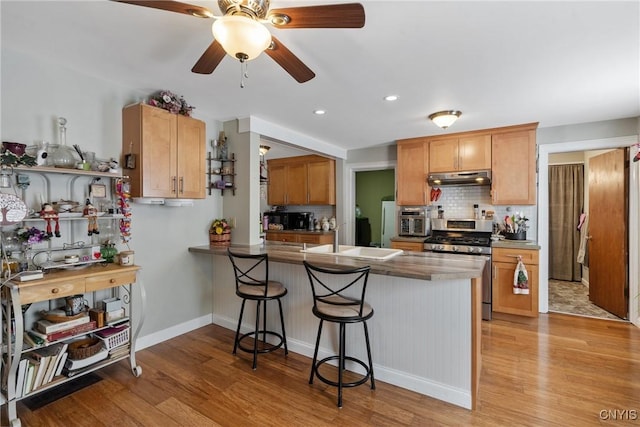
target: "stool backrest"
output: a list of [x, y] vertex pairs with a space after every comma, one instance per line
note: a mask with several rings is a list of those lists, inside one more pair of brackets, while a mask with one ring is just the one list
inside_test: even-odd
[[319, 303], [340, 306], [358, 306], [358, 316], [362, 318], [369, 272], [370, 272], [370, 266], [351, 269], [325, 268], [313, 265], [304, 260], [303, 263], [308, 275], [313, 295], [314, 303], [314, 308]]
[[[269, 274], [268, 271], [268, 256], [266, 253], [262, 254], [243, 254], [235, 253], [228, 249], [227, 253], [234, 270], [236, 286], [236, 291], [238, 291], [239, 286], [243, 285], [260, 287], [264, 288], [264, 296], [267, 296], [267, 287]], [[246, 263], [241, 261], [246, 259]]]

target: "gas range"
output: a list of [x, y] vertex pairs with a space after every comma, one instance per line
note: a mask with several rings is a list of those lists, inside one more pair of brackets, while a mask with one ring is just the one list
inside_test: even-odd
[[424, 240], [424, 251], [457, 253], [479, 255], [491, 255], [491, 236], [493, 224], [491, 220], [459, 219], [432, 219], [432, 228], [431, 235]]

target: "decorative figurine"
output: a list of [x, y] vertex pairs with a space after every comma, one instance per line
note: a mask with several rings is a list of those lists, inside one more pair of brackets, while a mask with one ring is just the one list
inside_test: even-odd
[[88, 236], [91, 236], [93, 234], [99, 234], [98, 226], [97, 221], [97, 215], [98, 211], [91, 203], [89, 199], [86, 199], [85, 206], [83, 212], [83, 216], [88, 219]]
[[40, 213], [40, 217], [46, 221], [46, 232], [48, 237], [52, 237], [54, 234], [52, 233], [51, 222], [54, 221], [55, 223], [55, 227], [54, 229], [56, 237], [61, 237], [59, 226], [59, 220], [58, 214], [54, 209], [50, 203], [45, 203], [42, 205], [42, 209]]

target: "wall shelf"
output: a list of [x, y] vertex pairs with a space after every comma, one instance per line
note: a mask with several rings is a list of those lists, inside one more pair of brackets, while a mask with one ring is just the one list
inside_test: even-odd
[[225, 190], [231, 191], [234, 196], [235, 194], [236, 186], [235, 185], [235, 163], [236, 161], [234, 153], [231, 153], [229, 158], [225, 159], [211, 157], [211, 153], [207, 153], [207, 174], [208, 180], [207, 184], [208, 194], [211, 195], [213, 190], [219, 189], [224, 196]]

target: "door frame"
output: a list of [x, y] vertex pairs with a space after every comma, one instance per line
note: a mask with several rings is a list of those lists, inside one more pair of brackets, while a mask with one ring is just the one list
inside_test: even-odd
[[351, 163], [345, 164], [346, 171], [345, 175], [346, 203], [343, 208], [343, 212], [345, 224], [344, 244], [351, 245], [355, 244], [355, 222], [356, 178], [356, 172], [394, 169], [394, 180], [397, 188], [397, 161], [377, 161], [379, 162], [355, 163]]
[[[539, 312], [548, 313], [548, 293], [549, 219], [548, 208], [549, 204], [548, 191], [548, 178], [549, 154], [576, 151], [585, 151], [629, 147], [638, 143], [638, 135], [612, 138], [543, 144], [539, 145], [538, 202], [538, 242], [540, 246], [539, 273]], [[639, 267], [640, 262], [635, 262], [631, 260], [640, 260], [640, 213], [639, 209], [640, 189], [639, 169], [631, 164], [629, 175], [629, 264], [629, 318], [631, 323], [640, 327], [639, 307], [640, 303], [638, 297], [640, 288]], [[634, 155], [633, 150], [629, 150], [630, 159]]]

